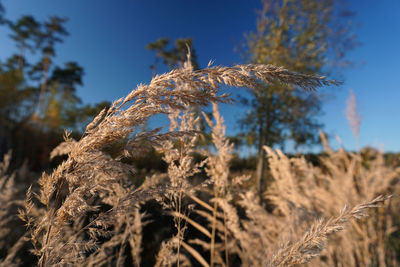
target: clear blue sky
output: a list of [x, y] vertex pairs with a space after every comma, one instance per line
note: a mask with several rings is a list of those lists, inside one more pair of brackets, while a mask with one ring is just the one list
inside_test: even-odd
[[[106, 100], [112, 101], [125, 95], [139, 83], [147, 83], [151, 77], [151, 72], [148, 66], [154, 62], [154, 54], [145, 49], [145, 45], [161, 37], [168, 37], [172, 40], [181, 37], [193, 37], [201, 66], [206, 66], [209, 60], [213, 59], [217, 65], [231, 65], [235, 63], [243, 63], [239, 55], [233, 49], [243, 41], [243, 33], [255, 29], [255, 10], [260, 8], [261, 4], [259, 0], [212, 0], [208, 1], [180, 0], [148, 0], [144, 1], [124, 0], [112, 1], [98, 0], [2, 0], [8, 18], [15, 19], [22, 15], [30, 14], [39, 20], [44, 20], [50, 15], [65, 16], [70, 19], [66, 26], [70, 33], [65, 42], [57, 47], [57, 65], [69, 61], [76, 61], [85, 68], [84, 85], [77, 91], [84, 103], [94, 103]], [[345, 105], [350, 89], [355, 92], [362, 117], [360, 136], [361, 146], [370, 145], [377, 147], [384, 147], [385, 151], [400, 151], [400, 69], [398, 65], [400, 61], [400, 0], [384, 0], [380, 1], [368, 0], [350, 0], [350, 9], [357, 13], [355, 21], [361, 25], [355, 30], [362, 45], [350, 53], [348, 58], [359, 63], [356, 68], [343, 71], [345, 83], [341, 88], [324, 88], [335, 96], [325, 102], [323, 108], [325, 114], [320, 119], [325, 125], [324, 130], [333, 136], [339, 135], [347, 149], [356, 149], [356, 143], [345, 117]], [[222, 112], [228, 125], [228, 133], [236, 133], [238, 129], [237, 119], [246, 110], [224, 106]], [[9, 32], [5, 27], [0, 27], [0, 60], [3, 60], [16, 50], [12, 42], [8, 37]]]

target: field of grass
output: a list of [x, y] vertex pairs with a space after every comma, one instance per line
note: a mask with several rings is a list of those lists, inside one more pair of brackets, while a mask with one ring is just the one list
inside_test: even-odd
[[[65, 159], [52, 172], [43, 172], [39, 180], [23, 166], [14, 171], [8, 171], [11, 154], [5, 156], [0, 166], [0, 266], [277, 266], [295, 266], [303, 264], [310, 266], [399, 266], [398, 198], [393, 197], [399, 189], [400, 167], [386, 162], [383, 153], [372, 149], [363, 149], [358, 152], [331, 149], [322, 133], [320, 134], [326, 150], [311, 162], [302, 156], [290, 156], [266, 146], [267, 162], [266, 188], [261, 199], [256, 191], [253, 172], [232, 172], [233, 148], [226, 137], [224, 121], [218, 110], [218, 103], [230, 103], [229, 96], [218, 93], [222, 85], [238, 87], [255, 87], [259, 81], [290, 84], [309, 90], [336, 83], [323, 78], [295, 73], [270, 65], [242, 65], [231, 67], [209, 67], [195, 72], [187, 63], [184, 68], [154, 77], [148, 85], [140, 85], [125, 97], [114, 102], [111, 107], [102, 111], [88, 126], [79, 140], [74, 140], [66, 133], [64, 142], [51, 152], [51, 158]], [[165, 172], [140, 173], [130, 160], [143, 157], [149, 151], [157, 151], [167, 166]], [[169, 131], [163, 133], [157, 129], [141, 131], [147, 119], [158, 114], [167, 114], [170, 121]], [[199, 116], [203, 116], [211, 128], [213, 148], [199, 148], [197, 144], [200, 137]], [[195, 106], [213, 106], [212, 117], [194, 111]], [[37, 181], [27, 188], [26, 181]]]

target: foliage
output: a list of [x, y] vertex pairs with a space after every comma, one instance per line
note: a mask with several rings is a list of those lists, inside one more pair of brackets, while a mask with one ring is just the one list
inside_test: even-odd
[[[351, 24], [347, 24], [348, 18], [340, 15], [342, 7], [339, 3], [330, 0], [312, 1], [283, 0], [281, 1], [263, 1], [263, 8], [257, 22], [257, 31], [247, 35], [247, 57], [250, 62], [261, 64], [272, 64], [289, 67], [294, 71], [299, 71], [303, 73], [316, 73], [327, 72], [333, 62], [343, 62], [345, 53], [356, 45], [352, 30]], [[318, 128], [323, 127], [317, 120], [321, 110], [321, 94], [310, 93], [306, 94], [300, 92], [298, 88], [278, 83], [272, 84], [260, 83], [255, 90], [249, 90], [250, 98], [244, 98], [241, 102], [250, 107], [248, 113], [239, 121], [244, 130], [245, 139], [249, 145], [255, 145], [258, 149], [258, 156], [257, 175], [259, 182], [260, 192], [263, 185], [264, 167], [264, 145], [270, 146], [279, 145], [284, 149], [289, 140], [293, 141], [295, 149], [302, 145], [314, 144], [318, 142]]]
[[[33, 166], [44, 164], [40, 168], [44, 167], [48, 162], [48, 154], [55, 145], [51, 140], [62, 140], [58, 138], [52, 138], [53, 134], [57, 136], [66, 128], [77, 132], [82, 131], [82, 124], [86, 124], [90, 120], [103, 108], [110, 105], [106, 102], [98, 104], [83, 106], [76, 92], [78, 86], [82, 85], [84, 70], [77, 62], [67, 62], [61, 67], [51, 63], [56, 54], [56, 44], [62, 42], [64, 37], [68, 35], [65, 25], [67, 19], [54, 16], [43, 22], [38, 21], [30, 15], [21, 17], [14, 22], [1, 17], [4, 22], [2, 26], [11, 29], [10, 37], [14, 42], [18, 51], [0, 64], [0, 156], [13, 148], [14, 160], [21, 164], [25, 157], [30, 159]], [[41, 56], [37, 62], [32, 63], [31, 55], [40, 51]], [[39, 154], [44, 153], [44, 159], [39, 160], [31, 157], [33, 151]], [[30, 147], [26, 147], [27, 136], [31, 137]], [[1, 5], [0, 14], [2, 17], [5, 11]]]

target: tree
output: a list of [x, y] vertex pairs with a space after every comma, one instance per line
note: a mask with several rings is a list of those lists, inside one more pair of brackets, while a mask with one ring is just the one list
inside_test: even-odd
[[10, 27], [13, 32], [10, 36], [16, 43], [17, 47], [20, 51], [18, 62], [18, 68], [21, 72], [25, 61], [24, 57], [24, 53], [25, 49], [29, 49], [32, 53], [38, 45], [40, 40], [39, 35], [39, 30], [40, 24], [31, 16], [23, 16], [15, 23], [11, 23]]
[[[17, 164], [22, 163], [26, 158], [37, 171], [48, 164], [48, 154], [54, 146], [62, 140], [60, 133], [66, 128], [77, 134], [82, 133], [87, 123], [104, 108], [111, 105], [107, 102], [89, 105], [82, 105], [80, 100], [76, 93], [78, 86], [82, 84], [83, 68], [74, 62], [68, 62], [61, 66], [57, 66], [52, 62], [56, 54], [56, 47], [68, 34], [64, 26], [67, 19], [53, 16], [42, 22], [37, 22], [33, 16], [24, 16], [14, 21], [6, 20], [4, 16], [5, 12], [0, 0], [0, 26], [7, 26], [11, 31], [10, 37], [14, 42], [18, 51], [0, 63], [0, 156], [12, 148], [13, 153], [13, 161]], [[35, 65], [29, 61], [34, 58], [27, 56], [27, 50], [32, 53], [41, 52], [40, 58]], [[38, 123], [32, 123], [32, 119], [39, 119]]]
[[[346, 63], [344, 59], [345, 53], [357, 45], [349, 19], [352, 14], [340, 8], [339, 3], [331, 0], [289, 0], [269, 1], [265, 0], [257, 24], [257, 32], [247, 35], [247, 52], [248, 60], [253, 63], [281, 65], [293, 71], [308, 73], [326, 73], [334, 69], [333, 67]], [[318, 128], [322, 126], [317, 120], [321, 107], [321, 97], [314, 93], [305, 93], [298, 88], [276, 83], [272, 84], [260, 83], [257, 90], [249, 90], [250, 98], [243, 99], [243, 103], [252, 108], [240, 122], [244, 130], [248, 144], [257, 146], [258, 152], [258, 160], [256, 173], [257, 185], [261, 201], [262, 197], [265, 166], [265, 154], [263, 146], [284, 145], [288, 140], [292, 140], [296, 147], [316, 143], [318, 139]]]
[[2, 24], [6, 24], [9, 22], [5, 17], [4, 18], [5, 10], [0, 0], [0, 25]]
[[[150, 65], [150, 69], [152, 69], [152, 77], [156, 76], [158, 64], [160, 59], [164, 57], [163, 56], [165, 52], [166, 47], [169, 43], [169, 39], [167, 38], [159, 38], [157, 41], [150, 43], [145, 47], [149, 50], [155, 51], [156, 55], [155, 62], [153, 65]], [[167, 63], [164, 58], [164, 64], [168, 64]]]
[[76, 94], [77, 85], [82, 85], [82, 77], [84, 73], [83, 68], [79, 66], [76, 62], [66, 62], [64, 68], [56, 66], [53, 71], [48, 81], [49, 95], [45, 111], [44, 122], [49, 126], [54, 129], [60, 128], [61, 126], [66, 127], [74, 127], [77, 122], [76, 120], [78, 116], [77, 112], [79, 109], [77, 105], [81, 103], [80, 99]]
[[37, 71], [41, 71], [42, 75], [41, 88], [39, 97], [39, 101], [36, 113], [36, 117], [39, 117], [42, 111], [43, 106], [45, 98], [45, 93], [47, 85], [48, 77], [47, 77], [49, 72], [52, 58], [55, 57], [55, 44], [63, 41], [62, 37], [69, 35], [63, 24], [67, 22], [67, 18], [62, 18], [55, 16], [50, 17], [48, 21], [44, 23], [44, 30], [40, 34], [40, 40], [39, 44], [42, 49], [42, 60], [33, 68]]
[[[19, 70], [12, 64], [8, 62], [4, 65], [0, 63], [0, 155], [13, 147], [11, 147], [13, 139], [15, 139], [14, 135], [12, 134], [14, 130], [30, 116], [34, 99], [35, 90], [28, 86], [26, 86], [23, 76]], [[15, 57], [11, 57], [9, 61], [15, 59]]]
[[174, 47], [168, 49], [167, 46], [169, 43], [169, 38], [160, 38], [155, 42], [149, 43], [146, 48], [156, 52], [156, 57], [155, 64], [150, 66], [151, 69], [153, 69], [153, 74], [156, 74], [156, 69], [159, 59], [163, 59], [163, 63], [167, 65], [171, 69], [182, 67], [187, 58], [188, 49], [190, 49], [192, 67], [196, 70], [199, 69], [199, 65], [198, 65], [196, 52], [193, 46], [193, 42], [192, 38], [179, 38], [175, 40]]
[[10, 131], [13, 126], [14, 122], [14, 118], [17, 116], [19, 100], [19, 89], [21, 85], [22, 81], [21, 76], [15, 71], [7, 71], [3, 69], [0, 64], [0, 154], [1, 154], [10, 149], [9, 145], [10, 137]]

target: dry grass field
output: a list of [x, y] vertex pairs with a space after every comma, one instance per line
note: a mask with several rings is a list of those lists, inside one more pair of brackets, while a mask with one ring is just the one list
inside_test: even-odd
[[[230, 103], [230, 97], [220, 92], [221, 85], [236, 87], [256, 87], [259, 81], [289, 84], [309, 90], [336, 83], [325, 78], [294, 73], [282, 68], [269, 65], [240, 65], [232, 67], [209, 67], [195, 71], [187, 62], [184, 67], [153, 78], [148, 85], [141, 84], [124, 98], [115, 101], [110, 108], [102, 110], [87, 127], [81, 138], [74, 141], [66, 131], [65, 141], [51, 153], [51, 157], [65, 159], [51, 172], [43, 172], [38, 182], [26, 189], [26, 181], [36, 181], [24, 166], [12, 172], [8, 171], [11, 154], [5, 156], [0, 166], [0, 266], [279, 266], [398, 266], [398, 200], [395, 196], [400, 175], [400, 168], [385, 162], [383, 153], [370, 149], [353, 152], [332, 149], [321, 132], [325, 150], [313, 164], [301, 156], [293, 157], [266, 146], [268, 166], [267, 184], [262, 199], [258, 198], [252, 173], [230, 172], [233, 149], [225, 134], [226, 125], [218, 109], [218, 103]], [[139, 158], [151, 149], [161, 154], [167, 167], [165, 172], [140, 173], [130, 162], [129, 158]], [[198, 148], [199, 130], [199, 115], [203, 117], [212, 130], [213, 149]], [[159, 114], [166, 114], [171, 122], [168, 132], [157, 129], [142, 131], [144, 125], [149, 118]], [[212, 117], [195, 111], [194, 107], [213, 105]]]

